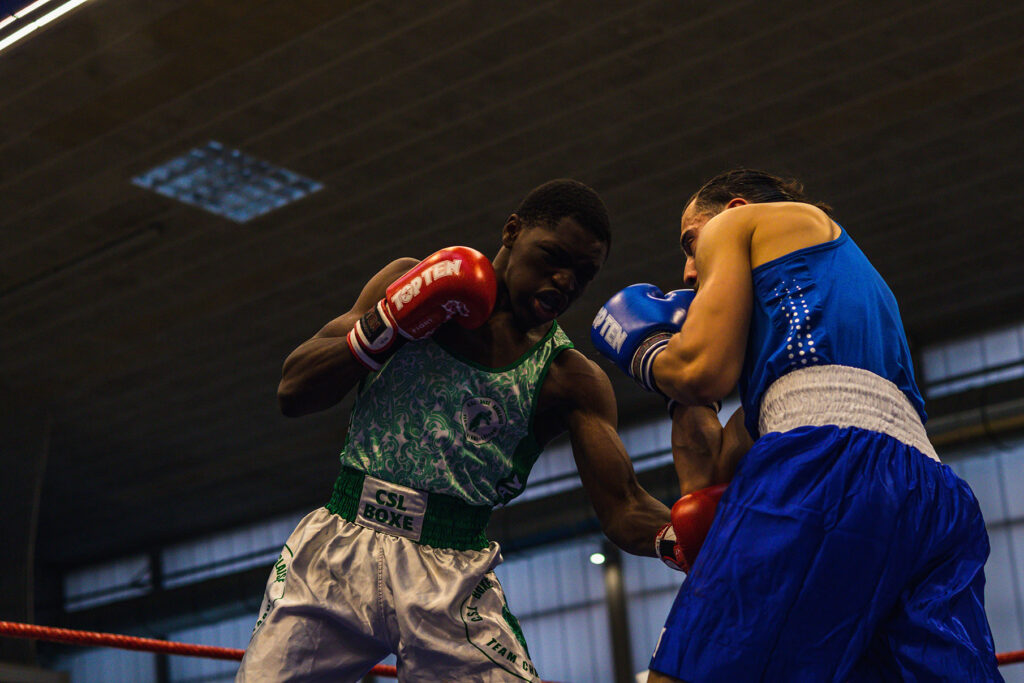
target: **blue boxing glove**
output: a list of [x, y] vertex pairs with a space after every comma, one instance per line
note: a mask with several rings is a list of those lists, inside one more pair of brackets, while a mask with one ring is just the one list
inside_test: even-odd
[[658, 392], [652, 372], [654, 358], [666, 347], [671, 336], [680, 331], [689, 306], [695, 295], [695, 290], [677, 290], [664, 294], [656, 285], [643, 283], [629, 286], [612, 297], [599, 311], [592, 324], [591, 339], [598, 351], [614, 362], [628, 375], [649, 391]]

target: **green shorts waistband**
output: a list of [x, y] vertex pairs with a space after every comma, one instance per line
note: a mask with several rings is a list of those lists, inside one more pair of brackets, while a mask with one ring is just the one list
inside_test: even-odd
[[[435, 547], [462, 550], [484, 550], [488, 545], [485, 531], [492, 511], [492, 506], [473, 506], [456, 497], [438, 493], [422, 492], [428, 499], [418, 543]], [[355, 522], [366, 473], [343, 465], [334, 487], [331, 498], [326, 507], [331, 513], [336, 514], [350, 522]]]

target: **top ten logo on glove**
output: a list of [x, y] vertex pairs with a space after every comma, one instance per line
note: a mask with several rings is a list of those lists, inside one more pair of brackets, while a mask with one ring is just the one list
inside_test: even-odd
[[459, 274], [462, 264], [461, 260], [454, 259], [440, 262], [425, 270], [403, 286], [400, 290], [392, 295], [391, 302], [396, 311], [400, 311], [405, 304], [409, 302], [420, 293], [424, 284], [428, 286], [434, 281], [447, 276]]

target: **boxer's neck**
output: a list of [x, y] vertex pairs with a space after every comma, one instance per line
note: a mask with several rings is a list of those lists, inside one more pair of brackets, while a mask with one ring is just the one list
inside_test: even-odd
[[467, 330], [455, 324], [445, 324], [435, 334], [436, 340], [459, 355], [483, 366], [495, 368], [507, 366], [514, 363], [549, 332], [553, 323], [544, 323], [525, 331], [518, 328], [514, 323], [511, 312], [496, 311], [484, 325], [474, 330]]

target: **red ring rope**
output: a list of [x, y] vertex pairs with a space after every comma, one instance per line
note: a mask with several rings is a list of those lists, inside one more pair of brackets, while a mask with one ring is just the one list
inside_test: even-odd
[[[38, 639], [83, 645], [100, 645], [117, 648], [227, 660], [241, 660], [244, 654], [244, 649], [199, 645], [105, 633], [82, 631], [17, 623], [4, 621], [0, 621], [0, 634], [20, 638]], [[369, 673], [379, 676], [397, 677], [397, 667], [385, 665], [376, 665]]]
[[[4, 621], [0, 621], [0, 635], [83, 645], [98, 645], [126, 649], [228, 660], [241, 660], [244, 654], [244, 649], [199, 645], [105, 633], [82, 631], [17, 623]], [[998, 666], [1024, 662], [1024, 650], [1000, 653], [996, 655]], [[397, 677], [396, 667], [387, 665], [377, 665], [368, 673], [379, 676]]]

